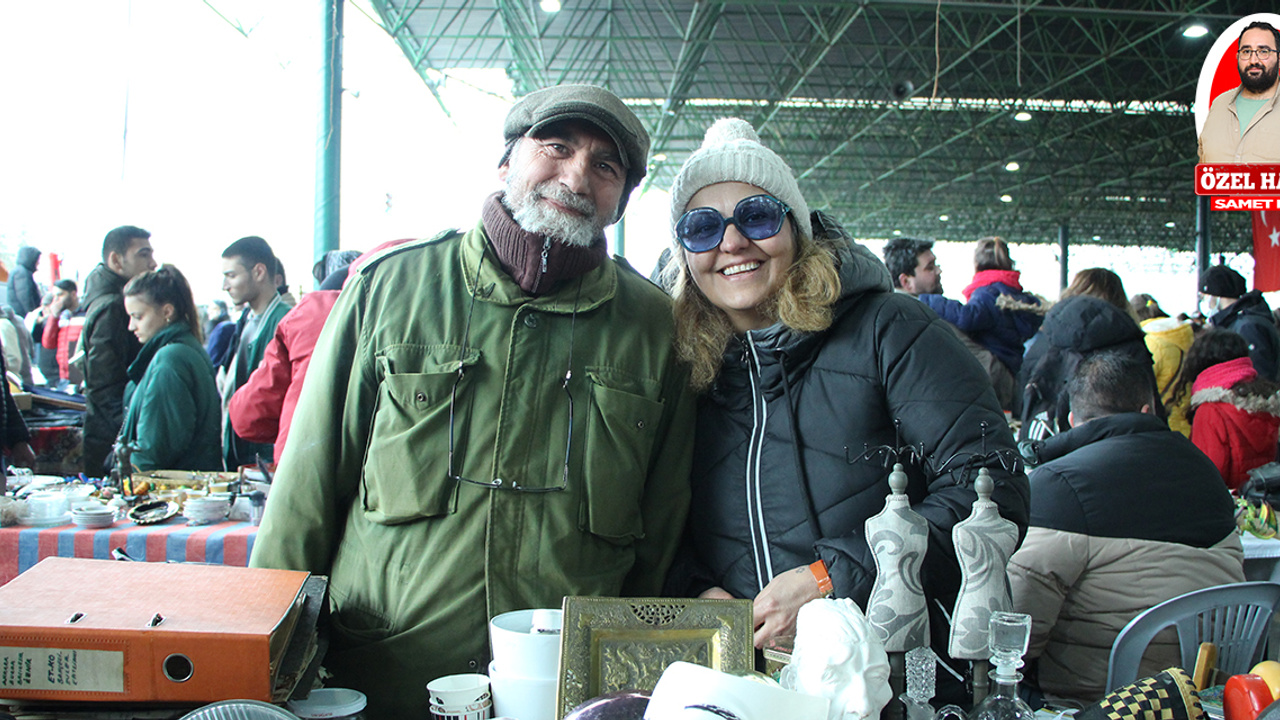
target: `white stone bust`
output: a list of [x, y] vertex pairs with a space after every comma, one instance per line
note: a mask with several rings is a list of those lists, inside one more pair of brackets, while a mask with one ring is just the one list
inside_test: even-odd
[[826, 698], [831, 701], [827, 720], [878, 720], [881, 711], [893, 696], [889, 681], [890, 669], [886, 651], [863, 613], [853, 601], [848, 599], [818, 599], [806, 603], [798, 613], [796, 634], [788, 676], [794, 689], [800, 692]]

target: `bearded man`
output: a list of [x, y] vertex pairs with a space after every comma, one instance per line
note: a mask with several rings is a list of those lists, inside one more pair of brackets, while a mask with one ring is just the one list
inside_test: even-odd
[[497, 172], [506, 189], [486, 199], [476, 226], [389, 248], [364, 262], [340, 295], [316, 347], [252, 556], [253, 566], [307, 570], [329, 576], [333, 641], [324, 662], [338, 686], [356, 688], [369, 696], [368, 718], [426, 717], [429, 700], [424, 684], [445, 674], [488, 671], [487, 620], [511, 609], [560, 607], [564, 595], [658, 595], [686, 518], [694, 404], [671, 346], [674, 324], [666, 295], [618, 258], [608, 258], [603, 229], [621, 216], [629, 194], [645, 175], [649, 137], [636, 116], [612, 93], [582, 84], [539, 90], [518, 101], [505, 120], [506, 151]]
[[1218, 96], [1212, 103], [1199, 139], [1199, 157], [1201, 163], [1280, 163], [1280, 95], [1277, 91], [1280, 59], [1276, 52], [1280, 44], [1280, 32], [1267, 22], [1250, 23], [1242, 32], [1238, 41], [1237, 62], [1241, 83], [1239, 87]]

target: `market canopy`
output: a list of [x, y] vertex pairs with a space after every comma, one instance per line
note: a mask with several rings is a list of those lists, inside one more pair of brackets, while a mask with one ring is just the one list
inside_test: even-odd
[[[1191, 107], [1203, 62], [1215, 37], [1250, 8], [1226, 2], [1075, 0], [863, 0], [859, 2], [694, 2], [671, 0], [563, 0], [561, 10], [550, 13], [533, 0], [373, 0], [376, 12], [431, 90], [454, 68], [505, 68], [519, 95], [550, 84], [586, 82], [608, 86], [636, 111], [653, 137], [650, 185], [666, 188], [715, 118], [732, 115], [747, 118], [794, 169], [812, 206], [834, 213], [857, 237], [913, 236], [964, 241], [995, 233], [1022, 242], [1055, 241], [1064, 222], [1073, 241], [1189, 247], [1194, 245], [1196, 205], [1192, 182], [1198, 142]], [[1214, 248], [1245, 249], [1251, 240], [1247, 213], [1213, 213]], [[1181, 33], [1193, 21], [1206, 25], [1210, 34], [1194, 40]]]

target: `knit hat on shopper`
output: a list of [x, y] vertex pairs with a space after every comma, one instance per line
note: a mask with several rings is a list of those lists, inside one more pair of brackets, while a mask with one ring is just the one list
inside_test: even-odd
[[1233, 269], [1225, 265], [1216, 265], [1205, 271], [1200, 280], [1199, 289], [1203, 294], [1232, 299], [1238, 299], [1246, 293], [1247, 289], [1244, 277]]
[[673, 229], [687, 209], [691, 198], [704, 187], [723, 182], [739, 182], [759, 187], [788, 206], [803, 238], [813, 239], [809, 209], [791, 169], [781, 157], [761, 143], [759, 136], [748, 122], [738, 118], [725, 118], [717, 121], [708, 129], [702, 145], [683, 165], [673, 184], [671, 192], [671, 224]]

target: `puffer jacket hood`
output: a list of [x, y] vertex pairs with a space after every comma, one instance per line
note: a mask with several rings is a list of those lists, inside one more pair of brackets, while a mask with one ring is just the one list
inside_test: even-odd
[[25, 246], [18, 249], [16, 263], [30, 271], [34, 272], [37, 266], [41, 253], [39, 249], [29, 246]]
[[1042, 336], [1055, 346], [1062, 348], [1070, 348], [1083, 354], [1133, 341], [1144, 341], [1144, 331], [1129, 314], [1105, 301], [1091, 296], [1078, 295], [1059, 302], [1047, 315], [1041, 329]]

